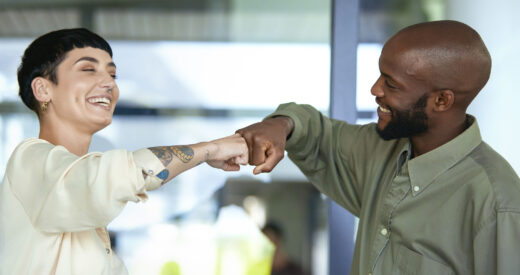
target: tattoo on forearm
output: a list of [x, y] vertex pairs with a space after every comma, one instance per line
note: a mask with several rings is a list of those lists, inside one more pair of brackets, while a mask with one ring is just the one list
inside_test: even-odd
[[194, 152], [192, 148], [188, 146], [181, 146], [179, 147], [171, 147], [175, 156], [177, 156], [182, 162], [187, 163], [192, 160], [194, 156]]
[[159, 174], [155, 175], [162, 180], [164, 181], [168, 178], [169, 174], [169, 171], [166, 169], [162, 170]]
[[194, 152], [192, 148], [188, 146], [171, 146], [167, 147], [157, 147], [147, 148], [158, 157], [165, 167], [169, 165], [173, 158], [174, 155], [184, 163], [188, 163], [194, 156]]

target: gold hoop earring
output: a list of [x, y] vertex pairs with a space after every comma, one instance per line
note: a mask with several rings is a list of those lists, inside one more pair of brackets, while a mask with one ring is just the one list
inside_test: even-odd
[[43, 102], [41, 106], [42, 113], [43, 112], [45, 112], [47, 110], [48, 106], [48, 102]]

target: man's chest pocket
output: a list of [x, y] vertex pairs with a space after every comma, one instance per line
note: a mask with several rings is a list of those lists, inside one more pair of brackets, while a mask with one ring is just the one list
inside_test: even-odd
[[392, 268], [392, 275], [454, 275], [455, 273], [447, 266], [441, 263], [435, 261], [426, 257], [403, 246], [399, 245], [395, 248], [394, 259], [394, 264]]

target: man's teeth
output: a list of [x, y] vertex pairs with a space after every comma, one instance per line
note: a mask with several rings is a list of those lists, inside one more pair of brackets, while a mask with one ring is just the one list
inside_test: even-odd
[[97, 98], [92, 98], [88, 99], [88, 102], [91, 103], [101, 103], [102, 105], [106, 105], [106, 106], [110, 105], [111, 102], [110, 99], [103, 97], [99, 97]]
[[385, 108], [381, 106], [379, 106], [380, 110], [384, 113], [390, 113], [391, 111], [390, 110]]

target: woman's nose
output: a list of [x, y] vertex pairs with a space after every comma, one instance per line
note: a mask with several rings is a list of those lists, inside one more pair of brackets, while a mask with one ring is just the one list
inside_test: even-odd
[[116, 84], [115, 80], [111, 74], [107, 73], [106, 73], [103, 77], [100, 82], [100, 86], [101, 86], [104, 88], [113, 89], [116, 85]]

